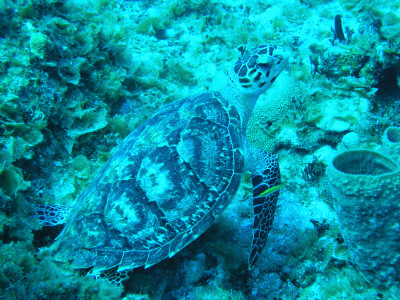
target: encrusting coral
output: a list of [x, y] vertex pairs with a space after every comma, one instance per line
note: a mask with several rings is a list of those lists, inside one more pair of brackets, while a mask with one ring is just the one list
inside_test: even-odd
[[297, 96], [300, 92], [293, 77], [287, 73], [283, 72], [280, 77], [276, 80], [274, 84], [260, 99], [257, 103], [251, 118], [247, 126], [247, 135], [249, 142], [261, 149], [262, 149], [273, 154], [277, 143], [276, 135], [286, 116], [292, 104], [293, 98]]

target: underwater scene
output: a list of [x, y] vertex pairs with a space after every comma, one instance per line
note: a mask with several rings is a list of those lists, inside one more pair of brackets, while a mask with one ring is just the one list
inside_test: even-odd
[[0, 299], [396, 299], [400, 299], [400, 19], [400, 1], [367, 0], [253, 0], [168, 0], [0, 0]]

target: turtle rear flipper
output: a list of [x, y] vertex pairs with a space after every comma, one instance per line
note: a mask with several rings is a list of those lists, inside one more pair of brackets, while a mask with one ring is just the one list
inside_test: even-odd
[[62, 224], [64, 224], [67, 222], [67, 218], [72, 208], [71, 206], [53, 205], [39, 204], [35, 204], [35, 215], [39, 222], [42, 226], [54, 226]]
[[249, 269], [251, 269], [257, 261], [264, 247], [274, 219], [274, 216], [279, 193], [279, 188], [281, 187], [280, 172], [278, 163], [275, 157], [265, 152], [261, 152], [258, 156], [257, 161], [257, 166], [254, 167], [251, 175], [251, 179], [253, 187], [253, 208], [254, 212], [253, 227], [253, 236], [252, 243], [248, 260]]

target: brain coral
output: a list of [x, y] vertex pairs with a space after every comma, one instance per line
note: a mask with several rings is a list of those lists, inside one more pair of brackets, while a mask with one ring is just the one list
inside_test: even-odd
[[284, 71], [263, 97], [260, 97], [254, 109], [252, 116], [248, 122], [246, 134], [249, 142], [259, 148], [272, 153], [276, 147], [274, 134], [270, 127], [279, 124], [285, 116], [291, 104], [292, 99], [296, 94], [298, 90], [294, 79], [288, 74], [290, 73]]

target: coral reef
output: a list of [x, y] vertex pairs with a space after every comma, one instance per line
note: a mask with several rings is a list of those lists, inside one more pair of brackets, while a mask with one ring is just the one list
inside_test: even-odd
[[0, 287], [2, 291], [2, 296], [11, 299], [35, 299], [62, 298], [74, 295], [79, 298], [91, 298], [95, 295], [100, 298], [119, 299], [122, 293], [122, 288], [111, 284], [103, 280], [95, 280], [94, 277], [81, 277], [66, 266], [60, 267], [48, 258], [40, 261], [34, 255], [35, 250], [26, 242], [11, 243], [0, 246], [0, 260], [3, 267], [0, 276]]
[[[73, 294], [79, 298], [142, 299], [172, 298], [205, 299], [209, 298], [244, 299], [266, 298], [299, 299], [359, 298], [363, 299], [396, 298], [400, 290], [398, 281], [389, 289], [377, 290], [367, 282], [359, 272], [358, 262], [348, 255], [348, 244], [341, 235], [333, 204], [336, 200], [326, 188], [327, 182], [323, 166], [334, 158], [336, 151], [363, 148], [388, 153], [395, 159], [398, 140], [393, 140], [394, 127], [400, 126], [400, 89], [398, 85], [400, 70], [400, 17], [398, 1], [334, 0], [286, 0], [278, 5], [273, 1], [229, 1], [225, 0], [169, 1], [151, 1], [8, 0], [0, 2], [0, 255], [3, 267], [0, 276], [0, 293], [9, 298], [64, 298]], [[220, 90], [226, 79], [225, 72], [238, 57], [245, 44], [248, 49], [265, 42], [282, 45], [291, 51], [290, 74], [279, 79], [267, 95], [260, 99], [248, 128], [250, 142], [277, 155], [281, 166], [283, 187], [275, 223], [264, 253], [253, 270], [248, 272], [245, 266], [251, 235], [250, 178], [245, 178], [236, 198], [213, 227], [176, 257], [146, 270], [133, 270], [123, 287], [93, 278], [71, 268], [68, 263], [58, 264], [51, 261], [46, 250], [60, 229], [45, 229], [34, 217], [34, 204], [71, 205], [107, 159], [114, 146], [120, 143], [130, 132], [162, 106], [180, 98], [209, 90]], [[331, 41], [336, 15], [340, 16], [346, 42]], [[349, 40], [345, 28], [354, 31]]]
[[386, 153], [393, 159], [399, 163], [400, 161], [400, 127], [388, 127], [385, 131], [382, 137], [382, 150]]
[[325, 176], [325, 171], [327, 166], [323, 161], [319, 160], [319, 158], [315, 156], [314, 155], [312, 162], [308, 163], [306, 167], [304, 168], [303, 173], [303, 178], [307, 181], [316, 181], [320, 179], [324, 174]]

